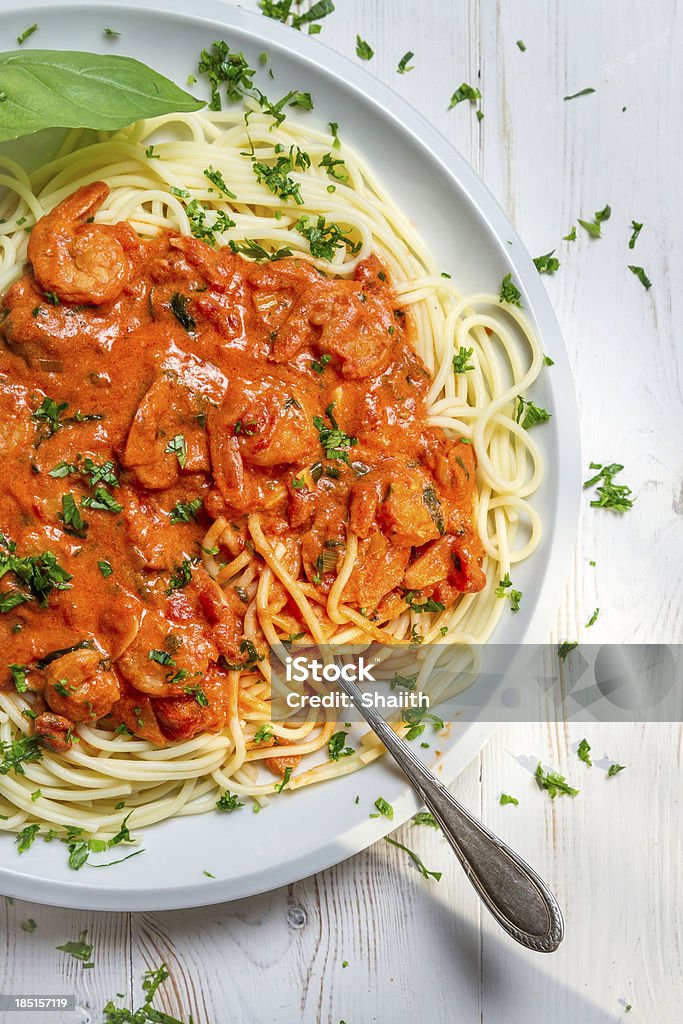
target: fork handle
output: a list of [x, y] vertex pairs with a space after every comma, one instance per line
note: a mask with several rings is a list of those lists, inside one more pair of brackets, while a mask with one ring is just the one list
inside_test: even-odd
[[356, 707], [381, 740], [439, 824], [443, 833], [483, 902], [504, 930], [521, 945], [538, 952], [553, 952], [563, 939], [564, 929], [562, 913], [553, 894], [533, 869], [506, 844], [474, 817], [415, 755], [406, 742], [399, 737], [374, 707], [365, 707], [360, 700], [361, 692], [353, 682], [341, 679], [338, 684], [353, 700]]

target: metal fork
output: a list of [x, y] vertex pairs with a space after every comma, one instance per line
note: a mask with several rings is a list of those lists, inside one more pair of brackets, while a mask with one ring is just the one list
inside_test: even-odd
[[[361, 702], [362, 692], [357, 685], [340, 674], [337, 682], [392, 756], [434, 817], [484, 904], [506, 932], [523, 946], [538, 952], [552, 952], [558, 948], [564, 933], [563, 917], [554, 895], [531, 867], [509, 847], [474, 817], [415, 755], [406, 742], [395, 733], [374, 706], [366, 707]], [[338, 658], [334, 659], [340, 667], [345, 663]]]

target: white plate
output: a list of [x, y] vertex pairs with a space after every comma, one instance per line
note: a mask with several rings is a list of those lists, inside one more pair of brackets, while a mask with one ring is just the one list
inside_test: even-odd
[[[518, 615], [504, 617], [495, 638], [506, 643], [545, 640], [573, 550], [580, 489], [580, 443], [573, 386], [558, 324], [535, 267], [500, 207], [461, 156], [412, 108], [363, 69], [304, 34], [214, 0], [145, 0], [111, 3], [101, 0], [44, 0], [34, 3], [5, 0], [0, 18], [0, 35], [8, 49], [19, 32], [36, 21], [41, 27], [26, 46], [123, 53], [144, 61], [181, 84], [194, 69], [200, 49], [223, 37], [255, 66], [266, 48], [277, 80], [263, 87], [279, 96], [293, 87], [311, 92], [316, 105], [311, 118], [317, 126], [336, 120], [345, 139], [361, 152], [416, 225], [444, 269], [454, 274], [463, 290], [499, 289], [502, 277], [511, 269], [554, 367], [534, 387], [539, 403], [553, 410], [553, 418], [537, 436], [548, 462], [546, 481], [533, 500], [544, 518], [545, 534], [541, 548], [514, 575], [526, 598]], [[359, 773], [277, 798], [259, 816], [244, 810], [231, 816], [214, 814], [176, 819], [145, 830], [145, 854], [112, 868], [95, 872], [86, 866], [77, 873], [68, 868], [63, 844], [35, 844], [29, 853], [18, 857], [13, 837], [0, 835], [0, 890], [8, 895], [66, 907], [108, 910], [171, 909], [215, 903], [271, 889], [324, 869], [369, 846], [415, 812], [417, 799], [389, 763], [375, 763]], [[489, 725], [452, 726], [438, 765], [443, 781], [453, 781], [493, 730]], [[367, 818], [379, 793], [395, 806], [395, 821]], [[105, 25], [122, 32], [116, 43], [103, 37]], [[21, 143], [27, 155], [33, 144]]]

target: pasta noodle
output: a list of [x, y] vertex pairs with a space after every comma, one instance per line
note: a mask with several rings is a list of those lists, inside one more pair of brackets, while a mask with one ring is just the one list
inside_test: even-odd
[[[213, 522], [202, 543], [203, 566], [221, 587], [238, 586], [246, 598], [245, 635], [264, 636], [273, 647], [285, 636], [305, 630], [306, 638], [321, 644], [409, 643], [418, 633], [424, 641], [417, 655], [427, 676], [430, 668], [430, 644], [439, 641], [469, 648], [489, 639], [506, 604], [495, 596], [495, 587], [515, 563], [530, 556], [540, 541], [542, 523], [530, 500], [543, 478], [543, 460], [537, 445], [518, 421], [518, 396], [527, 393], [543, 366], [542, 350], [523, 311], [486, 292], [461, 297], [453, 280], [441, 274], [413, 225], [386, 193], [369, 167], [346, 145], [331, 150], [331, 137], [288, 118], [281, 124], [254, 108], [246, 121], [241, 110], [169, 116], [136, 124], [115, 134], [97, 138], [72, 130], [57, 156], [30, 176], [10, 158], [0, 157], [0, 292], [20, 276], [29, 238], [26, 229], [82, 185], [105, 179], [111, 192], [95, 218], [97, 224], [127, 220], [139, 235], [150, 238], [164, 229], [187, 235], [193, 231], [190, 202], [204, 203], [209, 225], [223, 211], [235, 225], [215, 233], [219, 245], [254, 243], [268, 250], [285, 249], [328, 274], [350, 279], [359, 263], [374, 253], [389, 269], [396, 294], [413, 315], [416, 350], [433, 376], [429, 397], [430, 424], [471, 442], [477, 455], [477, 525], [485, 552], [486, 587], [478, 593], [463, 594], [451, 608], [435, 613], [405, 608], [397, 616], [379, 624], [370, 621], [342, 597], [356, 558], [357, 538], [350, 530], [335, 582], [327, 597], [301, 577], [296, 554], [264, 535], [258, 512], [248, 518], [249, 548], [237, 549], [225, 518]], [[0, 829], [18, 831], [34, 820], [56, 828], [79, 827], [85, 835], [110, 836], [119, 829], [124, 804], [136, 829], [171, 816], [201, 813], [211, 808], [223, 790], [264, 803], [281, 786], [257, 769], [273, 748], [253, 742], [261, 727], [286, 744], [286, 755], [307, 757], [303, 770], [291, 775], [289, 790], [358, 770], [383, 753], [373, 734], [364, 735], [356, 752], [335, 761], [327, 758], [327, 745], [335, 730], [335, 720], [310, 713], [306, 722], [270, 722], [271, 675], [266, 660], [230, 673], [230, 711], [226, 729], [162, 747], [94, 725], [76, 725], [77, 743], [63, 755], [45, 750], [41, 760], [23, 764], [23, 773], [0, 774]], [[252, 159], [272, 160], [275, 152], [289, 153], [298, 147], [310, 156], [310, 167], [292, 169], [291, 178], [300, 187], [301, 205], [283, 203], [253, 174]], [[340, 245], [331, 263], [313, 257], [295, 222], [304, 214], [338, 224], [358, 243], [357, 252]], [[30, 700], [24, 693], [0, 692], [0, 741], [5, 745], [30, 732]], [[237, 199], [224, 194], [203, 172], [216, 167]], [[329, 153], [343, 162], [344, 174], [328, 173], [321, 161]], [[453, 357], [465, 349], [471, 370], [453, 373]], [[276, 583], [296, 606], [298, 616], [277, 596]]]

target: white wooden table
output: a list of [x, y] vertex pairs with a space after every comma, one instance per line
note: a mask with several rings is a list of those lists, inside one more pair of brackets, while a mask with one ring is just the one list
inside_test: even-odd
[[[397, 836], [419, 851], [428, 866], [445, 872], [439, 884], [421, 878], [404, 855], [384, 842], [332, 870], [271, 894], [208, 909], [140, 915], [69, 912], [9, 901], [0, 907], [1, 991], [76, 991], [80, 1012], [58, 1020], [99, 1023], [105, 1001], [118, 992], [137, 993], [143, 970], [164, 960], [173, 974], [158, 1005], [194, 1024], [322, 1024], [426, 1021], [465, 1024], [597, 1024], [604, 1021], [669, 1022], [682, 1019], [681, 730], [679, 725], [600, 725], [586, 731], [597, 759], [607, 755], [628, 767], [616, 779], [580, 763], [574, 753], [584, 727], [535, 725], [503, 727], [452, 788], [456, 794], [536, 866], [554, 887], [566, 916], [566, 940], [554, 956], [529, 954], [504, 937], [483, 911], [440, 835], [428, 828], [404, 827]], [[353, 56], [357, 32], [376, 50], [369, 69], [425, 113], [463, 152], [503, 204], [534, 256], [557, 247], [562, 270], [546, 280], [570, 349], [580, 407], [585, 461], [623, 461], [639, 500], [624, 517], [584, 507], [573, 571], [559, 607], [553, 639], [586, 638], [584, 625], [596, 605], [602, 609], [590, 641], [671, 641], [683, 639], [683, 406], [681, 402], [683, 297], [683, 207], [681, 203], [683, 10], [677, 0], [535, 0], [337, 0], [337, 11], [323, 22], [322, 42]], [[551, 800], [534, 785], [526, 757], [552, 764], [582, 789], [579, 797]], [[590, 218], [608, 202], [613, 212], [600, 241], [561, 242], [578, 216]], [[54, 948], [86, 928], [95, 946], [97, 969], [89, 971]], [[447, 113], [449, 96], [464, 80], [481, 87], [485, 117], [480, 125], [466, 103]], [[654, 286], [647, 292], [626, 267], [630, 262], [644, 266]], [[407, 50], [415, 50], [414, 71], [399, 76], [395, 65]], [[645, 225], [633, 253], [627, 247], [632, 218]], [[518, 796], [520, 807], [498, 805], [501, 790]], [[596, 92], [566, 103], [562, 97], [588, 86]], [[19, 927], [30, 916], [39, 924], [33, 935]]]

